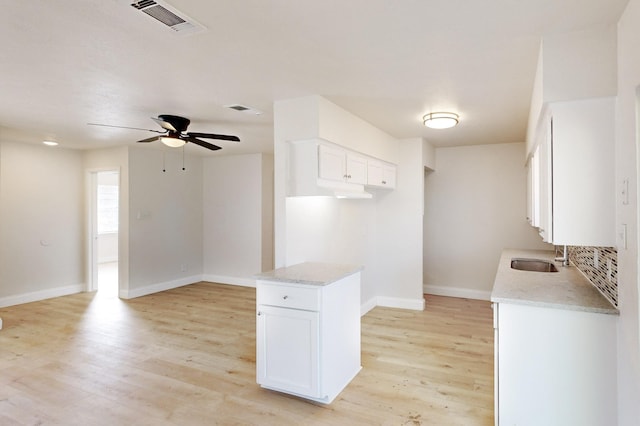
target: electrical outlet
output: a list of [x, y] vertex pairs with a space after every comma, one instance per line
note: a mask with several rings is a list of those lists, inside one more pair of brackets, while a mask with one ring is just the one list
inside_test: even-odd
[[618, 226], [617, 237], [617, 242], [618, 248], [625, 249], [627, 249], [627, 225], [625, 224], [621, 224]]

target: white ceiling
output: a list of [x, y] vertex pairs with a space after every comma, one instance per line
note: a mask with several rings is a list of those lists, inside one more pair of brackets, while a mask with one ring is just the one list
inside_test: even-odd
[[[191, 118], [190, 131], [237, 134], [242, 143], [219, 142], [225, 154], [272, 151], [273, 101], [318, 93], [397, 138], [423, 137], [438, 146], [447, 146], [524, 141], [530, 98], [541, 36], [569, 32], [617, 22], [628, 0], [324, 0], [320, 1], [294, 0], [169, 0], [169, 4], [204, 25], [209, 31], [183, 37], [130, 6], [131, 0], [32, 0], [5, 2], [0, 19], [0, 131], [2, 139], [35, 143], [49, 137], [70, 148], [96, 148], [130, 144], [154, 134], [148, 132], [89, 126], [88, 122], [154, 129], [160, 129], [149, 117], [167, 113]], [[462, 122], [451, 130], [429, 130], [422, 125], [421, 116], [429, 111], [458, 111]], [[257, 117], [222, 107], [236, 102], [265, 112]]]

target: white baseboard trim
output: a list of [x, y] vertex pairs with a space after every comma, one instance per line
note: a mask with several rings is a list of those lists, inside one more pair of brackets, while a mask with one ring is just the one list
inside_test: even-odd
[[486, 291], [476, 290], [458, 287], [427, 285], [423, 285], [423, 290], [425, 294], [429, 294], [443, 296], [462, 298], [490, 301], [491, 296], [491, 291]]
[[238, 277], [227, 276], [208, 274], [202, 275], [202, 281], [208, 281], [206, 282], [225, 284], [241, 286], [248, 287], [256, 288], [256, 280], [254, 279]]
[[196, 276], [187, 277], [161, 283], [154, 284], [143, 287], [130, 290], [121, 290], [119, 293], [119, 297], [125, 299], [131, 299], [172, 289], [195, 283], [202, 281], [202, 275], [194, 275]]
[[406, 309], [413, 310], [424, 310], [425, 303], [423, 298], [417, 299], [407, 299], [390, 297], [378, 296], [377, 299], [377, 305], [386, 307]]
[[86, 288], [86, 284], [75, 284], [77, 285], [72, 285], [43, 290], [4, 297], [0, 298], [0, 308], [5, 307], [34, 302], [56, 297], [65, 296], [72, 294], [83, 292]]
[[373, 297], [361, 305], [361, 316], [363, 316], [371, 310], [377, 306], [376, 298], [374, 297]]

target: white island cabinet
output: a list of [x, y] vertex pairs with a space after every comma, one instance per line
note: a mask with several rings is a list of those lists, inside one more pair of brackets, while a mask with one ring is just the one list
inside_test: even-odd
[[265, 388], [287, 393], [322, 403], [330, 403], [360, 371], [360, 272], [362, 268], [358, 266], [317, 263], [304, 263], [257, 275], [257, 334], [257, 383]]

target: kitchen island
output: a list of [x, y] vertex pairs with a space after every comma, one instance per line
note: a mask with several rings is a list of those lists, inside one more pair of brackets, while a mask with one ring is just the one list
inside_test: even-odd
[[504, 250], [501, 256], [491, 296], [494, 310], [495, 348], [495, 424], [541, 425], [565, 425], [569, 424], [592, 425], [616, 424], [616, 326], [618, 311], [582, 274], [575, 266], [564, 266], [556, 262], [557, 272], [540, 272], [511, 269], [511, 260], [515, 258], [539, 259], [554, 262], [554, 251]]
[[307, 262], [256, 275], [257, 343], [257, 383], [265, 388], [287, 393], [326, 404], [330, 403], [360, 371], [360, 296], [361, 266]]

